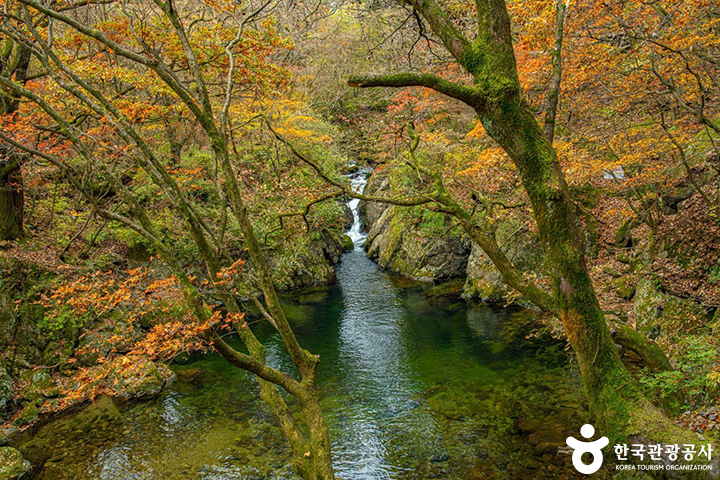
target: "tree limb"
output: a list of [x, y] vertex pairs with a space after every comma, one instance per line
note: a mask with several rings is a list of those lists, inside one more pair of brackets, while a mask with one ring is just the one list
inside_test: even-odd
[[449, 81], [437, 76], [429, 74], [399, 73], [401, 74], [393, 74], [377, 76], [353, 76], [348, 81], [348, 86], [357, 88], [378, 87], [392, 87], [397, 88], [401, 87], [418, 86], [426, 87], [461, 101], [477, 110], [482, 108], [486, 97], [480, 93], [474, 88], [454, 82]]

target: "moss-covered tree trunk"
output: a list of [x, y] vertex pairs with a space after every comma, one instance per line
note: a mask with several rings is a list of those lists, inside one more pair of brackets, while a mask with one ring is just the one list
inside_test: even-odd
[[569, 198], [566, 184], [554, 151], [526, 104], [519, 97], [496, 103], [482, 112], [481, 118], [488, 131], [513, 159], [532, 205], [540, 239], [544, 247], [546, 262], [552, 281], [552, 294], [556, 309], [578, 361], [590, 406], [602, 431], [614, 437], [651, 432], [655, 429], [671, 428], [668, 420], [662, 421], [662, 415], [644, 396], [622, 363], [611, 336], [587, 268], [580, 233], [580, 227]]
[[[229, 210], [240, 226], [258, 285], [262, 291], [267, 310], [266, 318], [280, 334], [291, 358], [300, 373], [301, 379], [267, 365], [264, 348], [246, 323], [235, 321], [236, 331], [247, 348], [248, 354], [233, 349], [212, 328], [201, 333], [229, 363], [254, 373], [258, 378], [262, 398], [280, 423], [293, 452], [293, 466], [299, 475], [309, 480], [334, 480], [328, 430], [321, 413], [314, 377], [320, 359], [300, 346], [283, 312], [240, 190], [237, 174], [228, 152], [227, 115], [232, 99], [232, 66], [227, 73], [228, 83], [223, 113], [217, 113], [204, 76], [188, 34], [172, 2], [154, 1], [182, 48], [192, 81], [184, 82], [170, 72], [164, 60], [155, 57], [156, 52], [146, 56], [125, 48], [97, 30], [51, 6], [30, 0], [23, 0], [23, 28], [27, 28], [37, 42], [35, 56], [54, 83], [83, 104], [108, 120], [118, 137], [134, 150], [133, 158], [153, 182], [162, 189], [175, 211], [185, 222], [189, 236], [198, 248], [211, 282], [216, 280], [227, 255], [221, 238], [217, 238], [198, 213], [193, 203], [167, 171], [165, 162], [160, 159], [141, 134], [109, 98], [91, 85], [61, 59], [30, 19], [39, 12], [92, 39], [129, 61], [153, 71], [191, 113], [195, 122], [208, 135], [216, 164], [213, 174], [219, 198], [227, 198]], [[78, 129], [40, 95], [22, 86], [16, 73], [14, 82], [9, 76], [0, 75], [0, 85], [17, 97], [21, 96], [37, 105], [57, 123], [60, 134], [72, 143], [79, 155], [110, 181], [131, 213], [131, 218], [106, 210], [86, 188], [75, 172], [56, 157], [26, 147], [5, 134], [3, 139], [14, 147], [42, 157], [60, 169], [89, 202], [98, 215], [109, 220], [117, 221], [131, 228], [151, 243], [177, 279], [187, 305], [202, 326], [210, 321], [207, 305], [186, 270], [155, 226], [139, 200], [86, 145], [77, 133]], [[229, 314], [242, 314], [233, 293], [219, 282], [214, 292], [223, 302]], [[295, 416], [276, 386], [283, 388], [298, 404], [301, 415]], [[229, 56], [232, 44], [225, 50]]]
[[[23, 227], [24, 193], [22, 173], [20, 165], [20, 154], [5, 146], [0, 146], [0, 240], [14, 240], [22, 234]], [[0, 75], [20, 83], [24, 83], [27, 77], [30, 60], [30, 50], [8, 39], [4, 39], [0, 44]], [[7, 95], [5, 91], [0, 91], [0, 115], [5, 116], [12, 114], [18, 110], [20, 102], [18, 98], [12, 95]]]
[[22, 234], [23, 227], [24, 194], [22, 173], [16, 159], [11, 157], [0, 161], [0, 240], [13, 240], [17, 238]]
[[[579, 364], [588, 399], [599, 430], [615, 439], [637, 435], [656, 441], [676, 443], [690, 437], [690, 433], [675, 426], [645, 397], [622, 363], [611, 336], [587, 269], [579, 226], [555, 151], [522, 95], [512, 43], [510, 20], [504, 0], [476, 0], [478, 23], [477, 37], [471, 42], [456, 29], [451, 20], [434, 0], [402, 0], [422, 15], [431, 29], [457, 61], [474, 78], [473, 86], [458, 84], [427, 74], [403, 74], [354, 77], [347, 83], [357, 87], [390, 86], [424, 86], [466, 103], [476, 111], [487, 132], [504, 150], [514, 162], [531, 203], [552, 281], [552, 291], [550, 296], [521, 280], [511, 264], [502, 262], [502, 255], [489, 255], [505, 279], [523, 293], [528, 290], [531, 298], [542, 308], [553, 312], [561, 319]], [[444, 210], [457, 216], [472, 238], [485, 250], [483, 236], [467, 213], [442, 191], [434, 197]]]

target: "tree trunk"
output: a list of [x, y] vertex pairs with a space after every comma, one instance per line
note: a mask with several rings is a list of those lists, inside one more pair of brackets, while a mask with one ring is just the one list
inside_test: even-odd
[[311, 478], [319, 480], [332, 480], [335, 478], [332, 464], [330, 436], [318, 400], [319, 396], [314, 386], [307, 386], [307, 396], [301, 400], [301, 406], [305, 422], [309, 430], [310, 435], [309, 446], [309, 451], [305, 453], [305, 456], [310, 458], [313, 471], [313, 475]]
[[[24, 193], [24, 187], [19, 154], [10, 152], [4, 147], [0, 147], [0, 240], [14, 240], [22, 234], [23, 228]], [[31, 56], [30, 50], [24, 46], [16, 45], [8, 40], [5, 44], [6, 50], [0, 56], [0, 75], [6, 78], [14, 78], [15, 82], [23, 84], [26, 80]], [[0, 91], [0, 114], [7, 115], [15, 113], [20, 105], [20, 100], [11, 96], [5, 96], [3, 91]]]
[[642, 435], [654, 441], [673, 443], [689, 438], [690, 433], [672, 424], [644, 395], [622, 363], [611, 336], [587, 269], [578, 223], [573, 210], [565, 181], [554, 150], [523, 99], [519, 95], [488, 105], [479, 113], [487, 131], [504, 149], [515, 163], [531, 203], [552, 281], [553, 296], [558, 314], [563, 324], [578, 361], [591, 410], [596, 418], [596, 426], [613, 441], [632, 435]]
[[[19, 165], [12, 167], [8, 167], [9, 172], [5, 172], [0, 175], [0, 240], [13, 240], [18, 238], [22, 233], [23, 227], [24, 194], [22, 173]], [[10, 158], [9, 163], [11, 164], [17, 160]]]

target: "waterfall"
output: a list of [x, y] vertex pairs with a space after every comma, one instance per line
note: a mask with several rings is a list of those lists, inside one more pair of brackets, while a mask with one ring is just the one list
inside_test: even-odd
[[[347, 234], [352, 240], [356, 250], [361, 249], [367, 236], [362, 230], [361, 222], [358, 210], [360, 200], [353, 198], [346, 204], [351, 209], [353, 217], [353, 223]], [[362, 193], [363, 190], [367, 182], [367, 170], [363, 168], [359, 170], [350, 176], [351, 186], [354, 192]]]

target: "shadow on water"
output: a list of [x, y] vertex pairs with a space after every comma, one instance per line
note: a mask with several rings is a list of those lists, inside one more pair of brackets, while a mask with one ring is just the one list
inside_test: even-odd
[[[321, 356], [318, 383], [333, 442], [334, 463], [338, 477], [350, 479], [574, 477], [567, 457], [554, 454], [566, 436], [577, 432], [587, 416], [579, 376], [558, 342], [523, 339], [524, 314], [469, 305], [458, 299], [430, 299], [421, 287], [406, 288], [380, 269], [358, 248], [346, 254], [337, 270], [338, 284], [329, 291], [286, 298], [287, 312], [304, 347]], [[256, 382], [249, 374], [235, 368], [216, 355], [207, 355], [189, 364], [173, 366], [179, 378], [159, 399], [116, 407], [108, 398], [81, 412], [46, 425], [19, 446], [28, 459], [43, 465], [39, 479], [166, 479], [294, 478], [282, 434], [258, 399]], [[258, 324], [257, 333], [266, 344], [270, 363], [293, 370], [277, 334]], [[357, 246], [364, 239], [359, 229], [352, 231]], [[357, 203], [350, 203], [357, 220]]]

